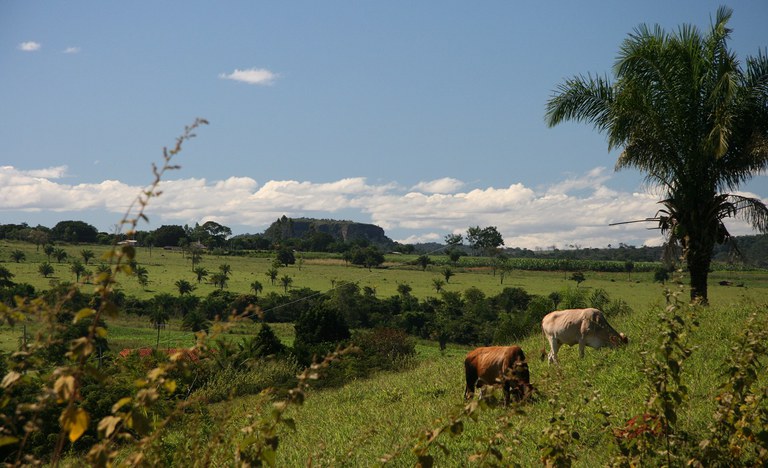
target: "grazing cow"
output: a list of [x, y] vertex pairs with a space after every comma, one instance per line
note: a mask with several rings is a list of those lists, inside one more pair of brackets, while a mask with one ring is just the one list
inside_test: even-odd
[[558, 363], [557, 354], [561, 344], [572, 345], [579, 344], [579, 356], [583, 359], [585, 346], [596, 348], [607, 346], [616, 347], [628, 342], [627, 337], [622, 333], [616, 332], [607, 321], [600, 310], [593, 308], [571, 309], [551, 312], [542, 319], [542, 330], [550, 345], [550, 351], [548, 355], [549, 363]]
[[465, 399], [472, 399], [476, 387], [480, 389], [485, 385], [503, 384], [504, 404], [508, 406], [511, 392], [513, 392], [517, 401], [530, 394], [533, 388], [530, 384], [529, 370], [523, 350], [518, 346], [495, 346], [493, 347], [480, 347], [468, 353], [465, 359], [465, 374], [466, 378]]

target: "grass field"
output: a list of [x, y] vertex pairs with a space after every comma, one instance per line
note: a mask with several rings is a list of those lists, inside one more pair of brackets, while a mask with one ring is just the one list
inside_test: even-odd
[[[631, 305], [635, 312], [612, 319], [615, 328], [629, 335], [630, 345], [618, 350], [587, 350], [586, 357], [579, 361], [576, 348], [561, 349], [561, 366], [550, 366], [537, 359], [545, 341], [537, 333], [519, 343], [528, 353], [532, 382], [538, 390], [538, 398], [520, 407], [521, 414], [497, 405], [492, 397], [490, 407], [478, 413], [477, 420], [464, 418], [461, 436], [441, 435], [438, 440], [445, 450], [433, 446], [429, 451], [438, 466], [467, 466], [471, 457], [493, 446], [504, 455], [504, 464], [540, 465], [541, 450], [552, 427], [564, 430], [564, 450], [573, 456], [576, 466], [605, 466], [619, 453], [611, 430], [621, 427], [632, 417], [643, 413], [650, 386], [644, 355], [655, 348], [660, 335], [657, 318], [664, 302], [663, 286], [653, 282], [651, 273], [586, 273], [587, 279], [579, 288], [604, 288], [613, 299], [622, 299]], [[347, 383], [344, 387], [310, 391], [303, 407], [291, 407], [287, 414], [297, 422], [295, 431], [282, 426], [276, 466], [371, 466], [387, 461], [390, 466], [414, 466], [416, 459], [411, 450], [419, 441], [419, 435], [442, 426], [463, 410], [463, 358], [469, 348], [450, 344], [442, 353], [435, 342], [419, 341], [414, 365], [396, 373], [385, 373]], [[699, 325], [687, 337], [694, 351], [682, 368], [689, 395], [678, 411], [678, 430], [696, 441], [707, 436], [723, 369], [735, 340], [743, 334], [748, 314], [757, 313], [765, 327], [768, 308], [768, 272], [762, 271], [715, 272], [710, 275], [710, 307], [697, 309]], [[259, 415], [268, 414], [271, 403], [258, 396], [246, 396], [208, 406], [203, 412], [186, 414], [182, 423], [174, 426], [162, 436], [162, 449], [176, 466], [187, 466], [190, 457], [208, 449], [212, 465], [229, 465], [235, 444], [244, 438], [241, 429]], [[280, 270], [294, 278], [293, 287], [327, 291], [335, 281], [355, 281], [361, 286], [374, 286], [379, 297], [395, 296], [399, 282], [410, 284], [418, 298], [435, 295], [431, 281], [440, 275], [437, 269], [423, 271], [393, 260], [384, 269], [365, 270], [328, 259], [306, 261]], [[456, 268], [457, 273], [444, 288], [459, 292], [475, 286], [491, 296], [506, 287], [520, 287], [535, 295], [577, 287], [564, 272], [513, 271], [502, 283], [490, 270]], [[122, 278], [120, 286], [127, 294], [147, 298], [161, 292], [175, 294], [174, 282], [181, 277], [195, 283], [189, 261], [178, 252], [139, 249], [138, 262], [149, 270], [150, 285], [144, 290], [133, 278]], [[203, 266], [214, 272], [222, 262], [230, 265], [233, 273], [227, 289], [245, 294], [254, 279], [263, 283], [265, 292], [284, 292], [280, 285], [271, 286], [264, 272], [272, 266], [269, 258], [204, 256]], [[108, 321], [111, 350], [154, 346], [158, 335], [147, 319], [124, 314]], [[46, 257], [29, 245], [4, 242], [0, 244], [0, 259], [8, 259], [10, 250], [25, 248], [28, 256], [22, 263], [2, 262], [15, 276], [13, 281], [30, 283], [43, 290], [51, 284], [37, 273], [37, 267]], [[179, 320], [174, 318], [160, 334], [160, 347], [184, 347], [193, 345], [193, 334], [180, 330]], [[23, 326], [0, 328], [0, 349], [7, 351], [18, 347]], [[275, 323], [273, 329], [285, 344], [293, 343], [293, 325]], [[256, 333], [256, 324], [242, 324], [226, 336], [234, 340]], [[57, 270], [55, 281], [74, 281], [65, 264], [52, 263]], [[202, 296], [214, 290], [212, 285], [200, 284], [194, 293]], [[66, 247], [71, 257], [77, 257], [82, 246]], [[763, 372], [760, 383], [764, 389], [768, 382]], [[732, 286], [719, 286], [721, 280], [729, 280]], [[99, 254], [99, 246], [87, 246]]]
[[[439, 439], [446, 451], [433, 447], [429, 453], [435, 457], [435, 466], [468, 466], [471, 457], [492, 445], [504, 454], [504, 464], [539, 465], [544, 436], [553, 418], [564, 415], [564, 420], [558, 422], [566, 431], [567, 451], [575, 457], [575, 466], [607, 466], [619, 452], [612, 435], [613, 429], [622, 427], [629, 419], [646, 411], [645, 404], [650, 388], [643, 355], [654, 347], [658, 338], [657, 310], [647, 309], [615, 320], [614, 326], [630, 336], [630, 345], [618, 350], [587, 350], [585, 359], [579, 361], [576, 347], [561, 349], [560, 366], [550, 366], [536, 357], [545, 344], [542, 336], [533, 336], [519, 343], [528, 351], [532, 382], [538, 390], [537, 398], [519, 408], [520, 414], [498, 405], [498, 392], [491, 400], [491, 406], [480, 413], [476, 421], [465, 418], [462, 435], [454, 437], [446, 433]], [[402, 372], [380, 374], [372, 378], [352, 382], [340, 388], [311, 391], [304, 405], [290, 410], [289, 414], [296, 422], [296, 431], [283, 427], [276, 466], [373, 466], [388, 458], [388, 466], [414, 466], [416, 459], [411, 450], [417, 443], [420, 434], [442, 426], [463, 409], [463, 360], [468, 348], [451, 346], [442, 354], [435, 344], [424, 342], [417, 347], [417, 366]], [[732, 344], [743, 333], [746, 317], [753, 312], [761, 313], [765, 324], [766, 303], [748, 301], [724, 307], [712, 307], [698, 310], [700, 326], [692, 331], [689, 340], [695, 351], [684, 364], [684, 383], [689, 389], [689, 395], [679, 409], [677, 430], [695, 439], [705, 437], [715, 406], [714, 400]], [[268, 409], [260, 397], [250, 396], [214, 405], [206, 416], [221, 432], [217, 436], [227, 441], [214, 457], [219, 464], [230, 458], [232, 445], [242, 438], [239, 429], [248, 424], [253, 416]], [[171, 450], [181, 449], [190, 434], [186, 431], [199, 423], [196, 415], [189, 418], [183, 429], [171, 430], [166, 439]], [[578, 433], [578, 440], [570, 438], [572, 433]], [[764, 374], [760, 385], [768, 384]]]

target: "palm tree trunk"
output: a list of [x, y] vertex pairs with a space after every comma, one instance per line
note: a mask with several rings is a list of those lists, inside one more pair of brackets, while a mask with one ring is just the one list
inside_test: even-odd
[[711, 254], [713, 246], [709, 246], [709, 250], [705, 247], [701, 247], [697, 249], [687, 251], [686, 260], [690, 276], [690, 294], [691, 302], [698, 302], [702, 305], [708, 305], [708, 276], [712, 254]]

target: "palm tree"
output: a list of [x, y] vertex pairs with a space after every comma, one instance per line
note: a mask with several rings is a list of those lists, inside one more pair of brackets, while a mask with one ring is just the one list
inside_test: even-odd
[[436, 278], [434, 278], [432, 282], [435, 290], [438, 294], [440, 293], [445, 285], [445, 283], [442, 279]]
[[68, 257], [67, 253], [64, 249], [60, 248], [54, 248], [52, 252], [58, 263], [60, 263]]
[[254, 295], [257, 296], [263, 290], [263, 286], [260, 282], [255, 280], [250, 285], [250, 289], [254, 291]]
[[445, 279], [446, 283], [450, 283], [450, 278], [454, 276], [455, 274], [451, 268], [449, 267], [445, 267], [442, 272], [443, 276]]
[[266, 276], [270, 277], [271, 284], [274, 286], [275, 281], [278, 275], [278, 269], [273, 267], [266, 272]]
[[80, 278], [80, 276], [84, 274], [86, 270], [85, 266], [78, 260], [76, 260], [71, 264], [70, 269], [70, 271], [74, 274], [76, 275], [76, 282], [79, 282]]
[[723, 222], [724, 218], [739, 217], [751, 223], [755, 229], [765, 232], [768, 228], [768, 208], [760, 200], [730, 193], [768, 166], [768, 57], [762, 53], [746, 59], [746, 67], [742, 69], [736, 57], [726, 46], [731, 31], [726, 27], [733, 10], [721, 6], [707, 35], [703, 35], [694, 26], [682, 26], [677, 33], [667, 33], [659, 27], [639, 26], [623, 43], [614, 68], [615, 82], [589, 75], [571, 78], [562, 83], [547, 104], [547, 119], [550, 126], [569, 120], [592, 123], [597, 130], [607, 135], [609, 148], [623, 148], [615, 168], [634, 168], [645, 172], [648, 183], [663, 188], [664, 198], [656, 217], [646, 219], [657, 222], [670, 247], [680, 245], [690, 276], [690, 300], [707, 304], [707, 278], [715, 243], [723, 243], [731, 237]]
[[26, 254], [22, 251], [17, 249], [17, 250], [12, 251], [10, 255], [11, 259], [15, 261], [17, 263], [19, 263], [25, 260], [26, 256]]
[[199, 284], [204, 278], [208, 276], [209, 273], [206, 268], [202, 267], [197, 267], [192, 271], [196, 274], [197, 280]]
[[54, 268], [51, 264], [47, 262], [44, 262], [40, 264], [38, 268], [38, 272], [46, 278], [54, 273]]
[[192, 292], [195, 288], [190, 282], [184, 279], [179, 279], [174, 283], [178, 290], [180, 295], [188, 294]]
[[137, 266], [132, 270], [136, 276], [138, 283], [145, 289], [149, 282], [148, 275], [148, 271], [146, 267], [141, 266]]
[[55, 248], [52, 244], [46, 244], [44, 247], [44, 252], [47, 257], [48, 262], [50, 262], [51, 256], [53, 255]]
[[284, 288], [286, 295], [288, 290], [288, 289], [293, 282], [293, 278], [286, 274], [282, 278], [281, 276], [280, 281]]
[[227, 285], [228, 278], [226, 274], [219, 272], [211, 275], [210, 282], [221, 290], [223, 290]]
[[169, 313], [165, 307], [161, 307], [155, 306], [150, 310], [149, 317], [150, 322], [157, 331], [156, 349], [159, 349], [160, 330], [165, 327], [169, 319]]
[[228, 264], [221, 264], [219, 267], [220, 272], [228, 277], [230, 276], [232, 270], [230, 265]]
[[87, 266], [89, 262], [95, 255], [93, 251], [89, 249], [82, 249], [80, 253], [81, 257], [82, 257], [85, 264]]

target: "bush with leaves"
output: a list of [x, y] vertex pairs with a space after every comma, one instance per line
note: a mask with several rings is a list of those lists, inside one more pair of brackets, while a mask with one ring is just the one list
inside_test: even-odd
[[318, 304], [311, 309], [303, 312], [294, 325], [295, 330], [294, 351], [300, 364], [308, 365], [312, 362], [313, 356], [322, 356], [348, 340], [351, 336], [349, 328], [342, 314], [337, 310], [322, 304]]

